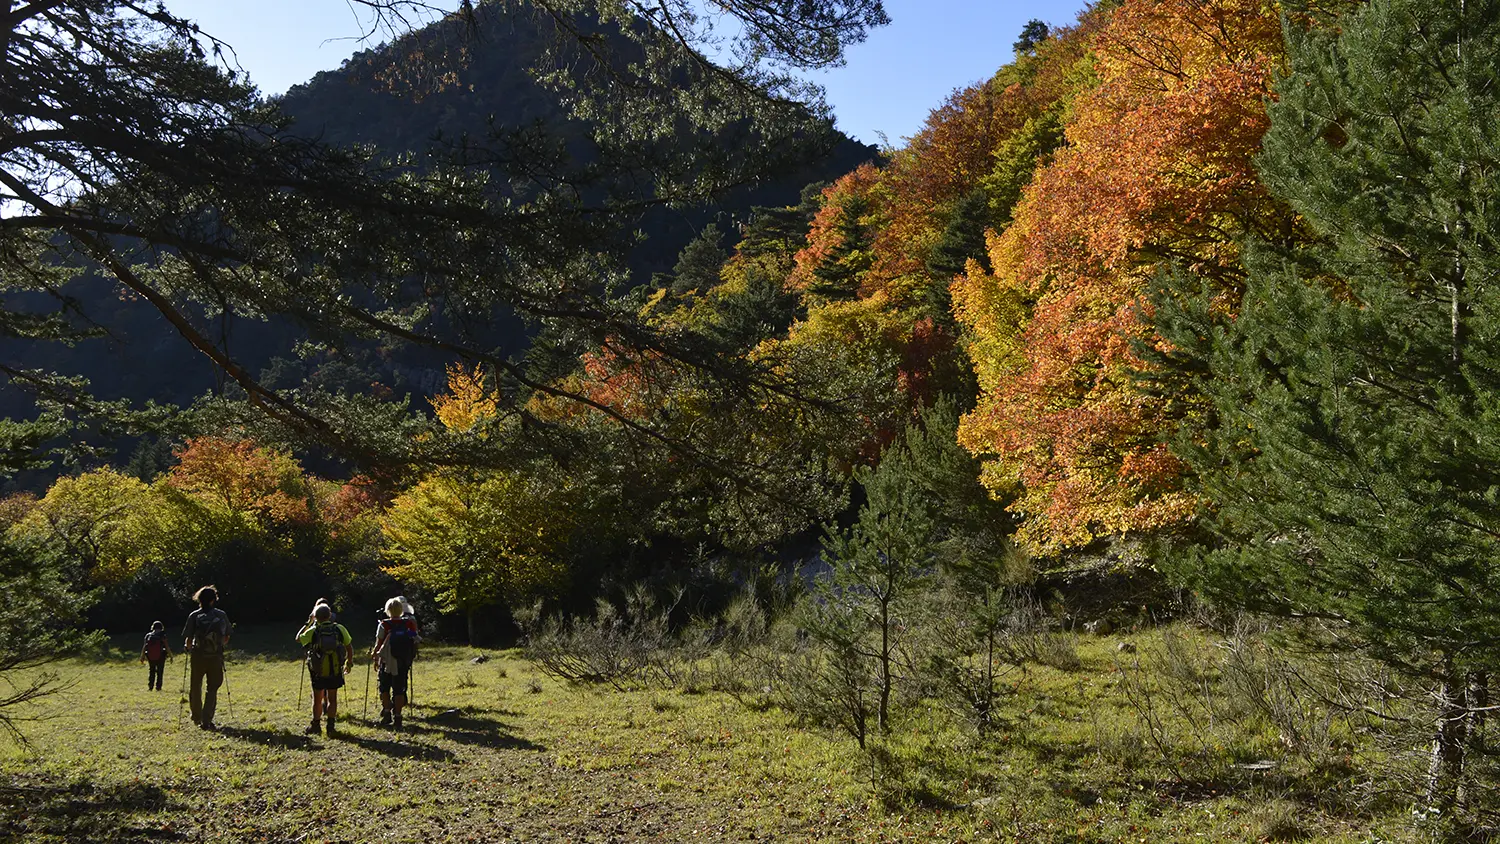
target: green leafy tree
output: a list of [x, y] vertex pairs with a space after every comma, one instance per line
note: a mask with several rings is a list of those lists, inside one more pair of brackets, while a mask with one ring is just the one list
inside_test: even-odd
[[46, 549], [48, 558], [63, 562], [66, 570], [82, 586], [92, 583], [117, 582], [129, 576], [139, 561], [141, 549], [140, 513], [149, 505], [150, 488], [135, 477], [106, 469], [58, 479], [46, 493], [12, 529], [13, 537], [21, 546]]
[[1209, 501], [1214, 542], [1181, 565], [1193, 582], [1224, 600], [1257, 610], [1326, 620], [1344, 642], [1432, 684], [1433, 738], [1426, 801], [1445, 818], [1458, 806], [1469, 749], [1482, 723], [1500, 630], [1500, 512], [1495, 502], [1500, 483], [1500, 284], [1499, 140], [1494, 117], [1500, 110], [1500, 3], [1428, 4], [1404, 0], [1376, 0], [1339, 19], [1336, 28], [1287, 31], [1292, 73], [1279, 84], [1260, 163], [1264, 179], [1322, 238], [1289, 254], [1266, 246], [1251, 252], [1244, 299], [1234, 319], [1224, 319], [1222, 302], [1182, 278], [1158, 298], [1158, 319], [1179, 369], [1195, 376], [1213, 402], [1206, 433], [1180, 446]]
[[445, 610], [464, 613], [471, 641], [477, 641], [479, 611], [500, 603], [515, 608], [558, 589], [565, 575], [566, 549], [573, 530], [568, 488], [522, 472], [502, 472], [470, 481], [440, 475], [424, 480], [394, 500], [380, 523], [387, 539], [388, 572], [399, 579], [430, 591]]

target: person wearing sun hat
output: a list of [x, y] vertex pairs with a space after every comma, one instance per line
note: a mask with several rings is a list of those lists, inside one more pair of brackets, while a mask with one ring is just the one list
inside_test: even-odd
[[371, 657], [375, 665], [379, 667], [379, 691], [382, 708], [379, 724], [399, 730], [403, 727], [403, 711], [408, 699], [410, 669], [420, 639], [417, 625], [411, 613], [409, 605], [401, 595], [388, 600], [385, 605], [385, 618], [378, 623], [375, 643], [371, 651]]

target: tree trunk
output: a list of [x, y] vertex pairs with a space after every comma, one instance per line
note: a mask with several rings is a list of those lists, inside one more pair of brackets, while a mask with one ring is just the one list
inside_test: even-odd
[[1457, 806], [1468, 741], [1470, 708], [1467, 703], [1468, 690], [1466, 678], [1454, 668], [1451, 658], [1444, 658], [1442, 679], [1435, 693], [1437, 708], [1427, 784], [1426, 802], [1430, 810], [1435, 810], [1442, 817], [1449, 817]]
[[[1467, 747], [1466, 754], [1477, 754], [1481, 759], [1487, 752], [1486, 723], [1486, 709], [1489, 705], [1488, 680], [1488, 672], [1476, 671], [1469, 674], [1467, 686], [1468, 725], [1467, 730]], [[1457, 791], [1457, 804], [1460, 809], [1467, 808], [1471, 802], [1472, 777], [1465, 777], [1459, 783]]]
[[880, 656], [881, 679], [879, 692], [878, 727], [882, 734], [888, 733], [888, 709], [892, 683], [890, 639], [890, 599], [881, 599], [881, 645]]
[[479, 638], [478, 631], [478, 612], [477, 608], [470, 608], [466, 610], [466, 631], [468, 642], [471, 647], [477, 647]]

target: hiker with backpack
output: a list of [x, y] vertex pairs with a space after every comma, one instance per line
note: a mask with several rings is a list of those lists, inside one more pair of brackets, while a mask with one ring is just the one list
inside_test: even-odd
[[158, 620], [153, 623], [151, 630], [145, 637], [140, 661], [149, 664], [148, 673], [148, 690], [161, 690], [163, 685], [164, 666], [168, 658], [173, 656], [169, 646], [163, 622]]
[[189, 656], [191, 678], [190, 709], [193, 722], [208, 731], [215, 730], [214, 718], [217, 702], [217, 693], [224, 681], [224, 656], [232, 629], [226, 613], [216, 607], [217, 592], [214, 586], [208, 585], [199, 589], [193, 596], [200, 606], [189, 615], [183, 630], [184, 648]]
[[353, 661], [352, 636], [344, 626], [333, 621], [333, 611], [327, 603], [319, 603], [295, 638], [307, 651], [307, 668], [312, 689], [312, 720], [305, 732], [311, 736], [320, 733], [320, 719], [326, 712], [326, 732], [329, 737], [336, 736], [337, 690], [345, 685], [344, 675], [352, 669]]
[[385, 603], [386, 618], [379, 621], [376, 634], [376, 642], [370, 653], [373, 663], [379, 667], [379, 691], [382, 708], [379, 724], [401, 730], [403, 725], [403, 710], [407, 702], [410, 671], [420, 639], [416, 622], [403, 598], [396, 596]]

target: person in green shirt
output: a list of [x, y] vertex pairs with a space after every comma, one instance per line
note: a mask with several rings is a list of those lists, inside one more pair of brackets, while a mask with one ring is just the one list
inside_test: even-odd
[[325, 603], [319, 603], [295, 638], [307, 650], [307, 664], [312, 690], [312, 721], [305, 733], [312, 735], [320, 733], [320, 717], [326, 712], [327, 736], [336, 736], [337, 692], [345, 683], [344, 677], [352, 668], [353, 659], [352, 636], [344, 626], [334, 622], [331, 607]]

